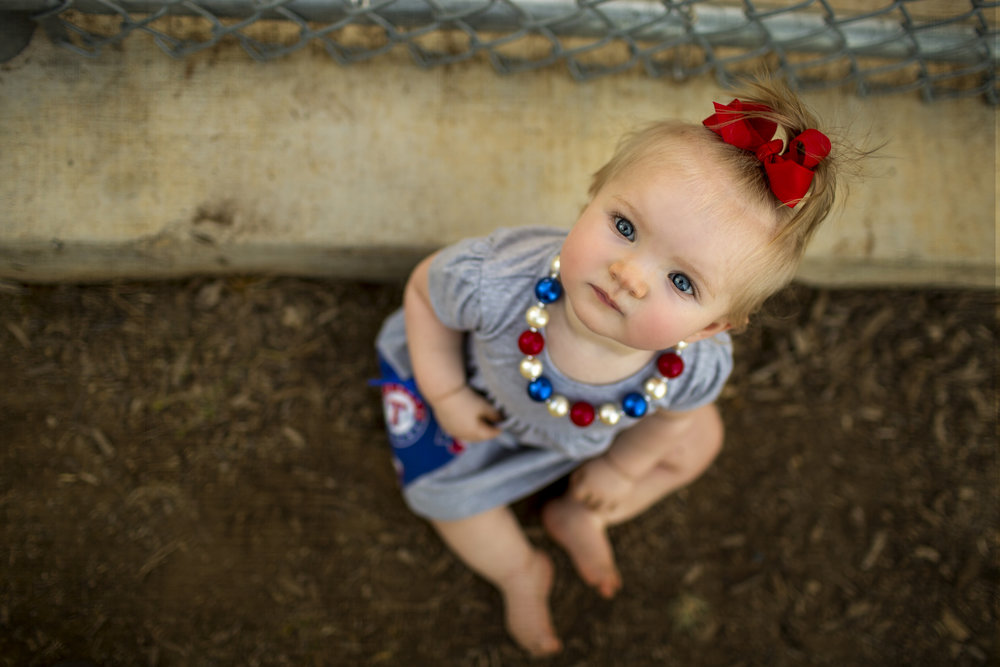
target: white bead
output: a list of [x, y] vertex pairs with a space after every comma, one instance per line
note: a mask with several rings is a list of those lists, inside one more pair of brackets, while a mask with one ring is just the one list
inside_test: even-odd
[[521, 361], [519, 370], [522, 376], [529, 380], [533, 380], [539, 377], [543, 371], [543, 365], [541, 361], [534, 357], [526, 357]]
[[555, 417], [564, 417], [569, 411], [569, 400], [564, 396], [556, 394], [551, 397], [547, 402], [547, 407], [550, 414]]
[[560, 256], [558, 255], [553, 258], [550, 264], [550, 270], [551, 274], [556, 275], [560, 274], [561, 267]]
[[644, 391], [646, 394], [654, 399], [662, 399], [667, 393], [667, 381], [664, 379], [656, 377], [651, 377], [644, 382]]
[[688, 345], [688, 343], [684, 341], [680, 341], [673, 347], [679, 352], [685, 349]]
[[611, 403], [607, 403], [599, 406], [598, 414], [600, 421], [606, 425], [613, 426], [619, 422], [621, 415], [618, 406]]
[[549, 319], [549, 315], [545, 308], [538, 305], [532, 305], [526, 312], [526, 320], [529, 326], [541, 329], [547, 325]]

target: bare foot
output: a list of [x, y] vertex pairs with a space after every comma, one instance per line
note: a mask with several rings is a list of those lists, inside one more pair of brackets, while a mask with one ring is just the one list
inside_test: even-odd
[[553, 566], [549, 557], [536, 549], [531, 560], [522, 568], [508, 576], [498, 585], [504, 597], [507, 629], [514, 640], [523, 648], [536, 658], [555, 654], [562, 650], [562, 645], [553, 628], [548, 600], [553, 581]]
[[543, 509], [542, 515], [544, 526], [551, 537], [565, 549], [582, 579], [597, 590], [605, 598], [611, 599], [623, 585], [615, 563], [612, 547], [607, 537], [604, 524], [596, 514], [574, 500], [563, 497], [549, 502]]

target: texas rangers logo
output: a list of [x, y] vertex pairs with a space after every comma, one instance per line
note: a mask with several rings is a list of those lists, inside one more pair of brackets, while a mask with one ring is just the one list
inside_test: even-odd
[[404, 448], [413, 445], [425, 432], [429, 423], [427, 408], [423, 401], [400, 384], [388, 383], [382, 386], [385, 421], [393, 444], [396, 448]]

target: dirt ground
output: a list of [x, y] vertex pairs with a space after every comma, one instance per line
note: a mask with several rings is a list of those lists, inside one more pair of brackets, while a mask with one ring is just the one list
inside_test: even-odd
[[[503, 633], [499, 596], [452, 557], [426, 525], [408, 512], [398, 495], [383, 433], [377, 391], [365, 384], [376, 373], [371, 344], [381, 320], [399, 301], [401, 287], [252, 277], [106, 286], [0, 286], [0, 497], [3, 555], [0, 565], [0, 665], [48, 665], [85, 660], [97, 665], [532, 665]], [[737, 338], [737, 368], [720, 402], [728, 426], [727, 446], [715, 466], [695, 484], [612, 533], [626, 585], [619, 598], [607, 603], [584, 586], [538, 524], [538, 497], [517, 506], [534, 541], [554, 557], [558, 571], [552, 602], [565, 653], [541, 665], [996, 665], [1000, 659], [1000, 541], [996, 391], [996, 301], [993, 293], [952, 291], [825, 291], [798, 286], [783, 292], [753, 329]]]

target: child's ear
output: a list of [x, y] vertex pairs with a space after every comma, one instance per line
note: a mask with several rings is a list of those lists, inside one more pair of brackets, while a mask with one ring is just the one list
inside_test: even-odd
[[689, 344], [715, 335], [733, 328], [732, 323], [724, 320], [720, 320], [710, 324], [703, 329], [696, 333], [685, 337], [683, 340]]

